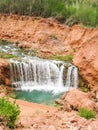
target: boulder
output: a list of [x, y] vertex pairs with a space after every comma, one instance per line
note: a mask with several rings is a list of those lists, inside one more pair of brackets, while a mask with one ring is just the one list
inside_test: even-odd
[[89, 93], [85, 93], [77, 89], [73, 89], [71, 90], [70, 90], [62, 96], [62, 100], [64, 100], [64, 102], [63, 109], [68, 111], [75, 110], [79, 110], [81, 108], [85, 107], [91, 110], [94, 110], [95, 112], [96, 108], [96, 102], [93, 101]]

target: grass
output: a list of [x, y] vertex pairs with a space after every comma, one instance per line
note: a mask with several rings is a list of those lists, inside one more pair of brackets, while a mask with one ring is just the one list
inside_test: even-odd
[[88, 88], [84, 86], [85, 87], [82, 87], [80, 88], [82, 92], [85, 92], [86, 93], [90, 90]]
[[79, 110], [79, 114], [82, 118], [83, 117], [87, 119], [96, 118], [96, 112], [88, 109], [86, 108], [82, 108]]
[[17, 57], [12, 54], [5, 54], [2, 52], [0, 52], [0, 58], [8, 59], [11, 58], [15, 58]]
[[61, 56], [63, 55], [53, 55], [49, 57], [49, 59], [56, 60], [65, 61], [72, 62], [73, 56], [74, 55]]

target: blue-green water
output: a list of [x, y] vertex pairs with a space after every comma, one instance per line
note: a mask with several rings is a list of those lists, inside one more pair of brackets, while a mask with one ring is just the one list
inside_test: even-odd
[[49, 105], [54, 105], [56, 99], [60, 98], [61, 94], [55, 94], [55, 96], [52, 92], [40, 91], [35, 90], [30, 92], [31, 91], [25, 91], [17, 90], [16, 92], [15, 90], [16, 99], [20, 99], [32, 102], [44, 104]]

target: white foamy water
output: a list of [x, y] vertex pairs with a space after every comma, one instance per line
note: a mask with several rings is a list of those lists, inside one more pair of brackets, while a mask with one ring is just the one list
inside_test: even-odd
[[[60, 93], [64, 92], [68, 90], [72, 87], [77, 88], [78, 86], [78, 71], [76, 67], [70, 64], [68, 68], [67, 66], [69, 65], [66, 63], [61, 61], [57, 61], [45, 60], [37, 58], [31, 58], [27, 57], [23, 59], [22, 62], [17, 61], [13, 60], [9, 61], [11, 62], [10, 65], [11, 75], [12, 85], [18, 90], [32, 91], [35, 90], [52, 91], [54, 93]], [[67, 67], [68, 69], [66, 74], [64, 74]], [[66, 77], [63, 76], [66, 75]]]

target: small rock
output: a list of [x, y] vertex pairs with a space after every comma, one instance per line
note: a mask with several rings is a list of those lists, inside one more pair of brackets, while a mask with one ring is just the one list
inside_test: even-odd
[[70, 112], [72, 109], [69, 103], [65, 102], [67, 103], [64, 103], [63, 108], [64, 111], [66, 111]]
[[23, 48], [31, 48], [32, 47], [31, 43], [24, 41], [22, 41], [18, 43], [18, 47]]
[[97, 113], [98, 111], [98, 102], [97, 102], [95, 107], [96, 111]]
[[34, 124], [33, 127], [36, 128], [38, 127], [38, 124]]
[[56, 130], [56, 128], [52, 125], [50, 126], [49, 126], [47, 130]]
[[10, 79], [6, 78], [5, 81], [6, 86], [7, 85], [11, 85], [11, 83]]
[[55, 103], [60, 105], [64, 105], [64, 104], [63, 100], [59, 99], [57, 99], [56, 98]]
[[96, 100], [98, 103], [98, 92], [96, 92]]

